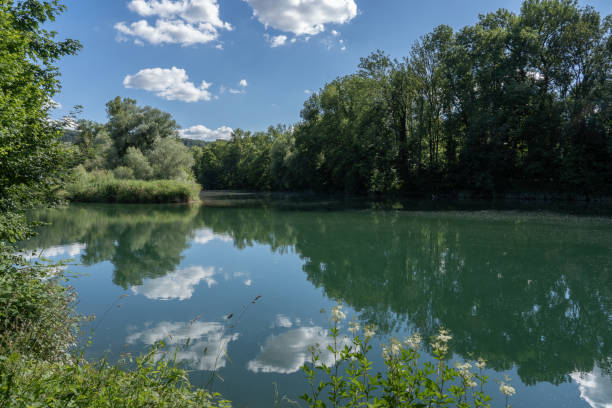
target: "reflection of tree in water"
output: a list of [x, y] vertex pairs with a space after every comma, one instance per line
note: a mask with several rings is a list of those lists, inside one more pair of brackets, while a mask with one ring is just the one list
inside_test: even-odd
[[38, 219], [52, 224], [54, 228], [43, 228], [38, 236], [26, 244], [28, 248], [45, 247], [53, 245], [77, 242], [85, 243], [87, 247], [80, 260], [83, 264], [90, 265], [109, 260], [114, 266], [113, 282], [125, 288], [129, 286], [142, 284], [144, 278], [161, 277], [174, 270], [182, 258], [181, 254], [188, 246], [188, 240], [192, 231], [196, 227], [193, 222], [198, 212], [198, 208], [183, 206], [134, 206], [104, 205], [96, 206], [75, 206], [59, 211], [46, 211], [38, 214]]
[[204, 213], [205, 224], [216, 232], [234, 236], [239, 247], [256, 242], [270, 244], [273, 249], [294, 246], [296, 251], [305, 261], [304, 268], [310, 281], [324, 289], [329, 297], [342, 300], [361, 312], [363, 319], [375, 323], [386, 333], [408, 322], [429, 336], [442, 324], [455, 334], [454, 349], [463, 356], [484, 356], [495, 369], [507, 369], [516, 364], [522, 380], [529, 385], [539, 381], [564, 382], [573, 371], [591, 371], [595, 363], [610, 371], [608, 357], [612, 355], [612, 277], [612, 226], [585, 219], [567, 219], [519, 215], [499, 216], [488, 214], [466, 215], [371, 212], [294, 213], [244, 209], [232, 212], [212, 210]]
[[26, 245], [34, 248], [78, 242], [88, 244], [82, 260], [86, 265], [109, 260], [115, 265], [114, 282], [125, 287], [141, 284], [144, 278], [160, 277], [174, 270], [197, 228], [210, 227], [214, 233], [232, 237], [237, 248], [263, 243], [282, 254], [293, 249], [304, 261], [304, 270], [313, 284], [324, 289], [329, 297], [342, 300], [360, 312], [362, 318], [378, 325], [387, 334], [402, 325], [409, 324], [430, 336], [441, 324], [454, 332], [453, 349], [463, 356], [484, 356], [495, 369], [506, 369], [516, 364], [523, 382], [530, 384], [540, 381], [563, 382], [575, 371], [591, 372], [596, 364], [605, 372], [612, 372], [608, 358], [612, 355], [612, 276], [612, 224], [586, 219], [512, 215], [352, 211], [336, 212], [279, 211], [266, 208], [195, 208], [172, 206], [73, 206], [67, 211], [45, 213], [41, 218], [54, 224]]

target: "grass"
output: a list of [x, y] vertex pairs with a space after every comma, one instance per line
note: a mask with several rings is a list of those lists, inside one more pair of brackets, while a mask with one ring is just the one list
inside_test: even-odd
[[66, 187], [67, 198], [72, 201], [77, 202], [122, 203], [185, 203], [199, 200], [200, 185], [191, 181], [169, 180], [150, 180], [118, 179], [108, 172], [101, 171], [90, 173], [80, 174], [76, 181]]

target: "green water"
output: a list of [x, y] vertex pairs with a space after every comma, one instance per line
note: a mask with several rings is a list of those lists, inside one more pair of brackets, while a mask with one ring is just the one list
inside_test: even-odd
[[[70, 280], [80, 294], [79, 312], [96, 315], [92, 345], [86, 352], [92, 359], [106, 354], [114, 358], [125, 352], [139, 353], [159, 339], [175, 347], [190, 339], [189, 347], [180, 347], [177, 359], [190, 370], [194, 382], [224, 393], [238, 407], [271, 407], [275, 383], [281, 396], [296, 399], [307, 389], [299, 368], [309, 356], [308, 346], [325, 343], [326, 317], [319, 312], [341, 300], [353, 317], [377, 325], [381, 341], [418, 331], [428, 338], [442, 325], [452, 331], [454, 358], [484, 357], [488, 362], [491, 384], [487, 390], [494, 398], [496, 408], [504, 405], [494, 380], [509, 374], [517, 391], [512, 407], [577, 407], [610, 408], [612, 404], [612, 218], [581, 217], [548, 213], [505, 211], [428, 211], [372, 209], [372, 204], [337, 205], [333, 201], [319, 202], [226, 199], [212, 196], [201, 207], [169, 206], [73, 205], [65, 209], [37, 213], [37, 217], [52, 224], [41, 229], [38, 237], [24, 245], [50, 259], [75, 259], [69, 270], [82, 276]], [[380, 369], [380, 350], [371, 355]], [[210, 382], [212, 369], [219, 375]]]

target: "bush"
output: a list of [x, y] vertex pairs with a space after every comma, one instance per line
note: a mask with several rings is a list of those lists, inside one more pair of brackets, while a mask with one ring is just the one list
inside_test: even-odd
[[[194, 389], [188, 380], [186, 372], [176, 367], [174, 363], [157, 359], [157, 347], [150, 352], [134, 361], [128, 357], [115, 365], [110, 365], [104, 360], [94, 364], [82, 361], [65, 364], [25, 358], [17, 353], [0, 357], [0, 395], [7, 404], [1, 406], [19, 407], [42, 406], [53, 408], [74, 407], [90, 408], [105, 407], [140, 408], [140, 407], [179, 408], [230, 407], [229, 402], [220, 399], [218, 394], [212, 394], [201, 389]], [[135, 368], [128, 368], [135, 363]]]
[[131, 203], [179, 203], [198, 201], [201, 188], [197, 183], [189, 181], [167, 180], [153, 180], [149, 181], [139, 180], [125, 180], [115, 178], [113, 174], [107, 171], [89, 173], [80, 173], [74, 182], [66, 187], [68, 198], [73, 201], [86, 202]]
[[58, 281], [62, 279], [62, 265], [31, 265], [23, 257], [14, 254], [14, 247], [0, 244], [0, 355], [5, 355], [12, 351], [31, 358], [43, 358], [49, 361], [60, 361], [65, 359], [69, 346], [75, 342], [79, 317], [74, 314], [72, 306], [76, 296], [71, 288], [60, 285]]

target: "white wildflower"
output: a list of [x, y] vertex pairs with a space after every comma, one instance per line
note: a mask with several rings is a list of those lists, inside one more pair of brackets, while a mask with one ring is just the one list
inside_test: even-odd
[[337, 323], [346, 318], [345, 314], [342, 310], [342, 306], [343, 305], [339, 304], [335, 306], [334, 306], [331, 311], [332, 317], [332, 321], [336, 322]]
[[433, 350], [438, 352], [442, 354], [446, 354], [448, 351], [448, 347], [446, 343], [434, 342], [432, 345]]
[[486, 360], [480, 357], [477, 362], [476, 365], [477, 368], [482, 369], [486, 366]]
[[405, 339], [405, 343], [412, 349], [416, 351], [417, 350], [418, 350], [420, 346], [422, 341], [422, 336], [418, 333], [413, 333], [409, 338]]
[[506, 384], [503, 382], [501, 382], [500, 387], [500, 391], [507, 396], [511, 396], [515, 394], [516, 392], [515, 388], [508, 384]]
[[467, 383], [467, 386], [471, 388], [473, 388], [477, 387], [478, 384], [474, 381], [473, 380], [469, 380]]
[[391, 339], [391, 353], [393, 357], [398, 357], [400, 353], [401, 349], [401, 345], [400, 341], [395, 338]]
[[365, 327], [364, 334], [367, 340], [375, 336], [375, 326], [371, 325], [369, 325]]
[[439, 333], [435, 338], [438, 342], [443, 343], [448, 343], [452, 338], [449, 331], [445, 329], [441, 329], [440, 328]]
[[349, 323], [349, 327], [348, 331], [352, 333], [353, 336], [356, 335], [354, 334], [360, 330], [360, 326], [359, 323], [353, 321]]
[[466, 362], [462, 364], [458, 363], [455, 363], [455, 367], [460, 371], [464, 372], [465, 371], [469, 371], [472, 367], [472, 365], [470, 363]]

